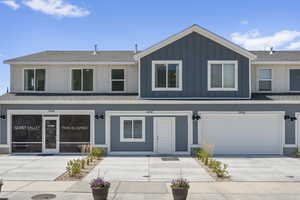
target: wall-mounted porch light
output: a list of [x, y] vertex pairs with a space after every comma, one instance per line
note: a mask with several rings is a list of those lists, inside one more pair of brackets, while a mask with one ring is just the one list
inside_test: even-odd
[[197, 121], [202, 118], [197, 114], [194, 114], [192, 117], [193, 120], [197, 120]]
[[6, 116], [4, 115], [0, 115], [0, 119], [5, 120], [6, 118]]
[[99, 115], [97, 114], [96, 113], [95, 118], [96, 120], [100, 119], [104, 119], [105, 118], [104, 114]]
[[284, 120], [288, 120], [288, 119], [293, 122], [294, 121], [298, 119], [296, 117], [292, 117], [288, 115], [285, 115], [284, 118]]

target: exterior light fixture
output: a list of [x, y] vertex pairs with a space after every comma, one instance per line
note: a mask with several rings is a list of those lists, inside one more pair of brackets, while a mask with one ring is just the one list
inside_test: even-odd
[[288, 115], [285, 115], [284, 118], [284, 120], [287, 120], [292, 118]]
[[291, 117], [290, 120], [293, 121], [297, 120], [297, 118], [295, 117]]
[[104, 114], [99, 115], [97, 114], [96, 113], [95, 118], [96, 120], [100, 119], [104, 119], [105, 118]]
[[5, 120], [6, 118], [6, 116], [4, 115], [0, 115], [0, 119]]
[[197, 121], [202, 118], [197, 114], [194, 114], [192, 117], [193, 120], [197, 120]]

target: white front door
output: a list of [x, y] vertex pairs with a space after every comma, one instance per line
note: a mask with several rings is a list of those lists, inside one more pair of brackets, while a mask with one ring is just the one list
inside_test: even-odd
[[175, 118], [173, 117], [155, 117], [154, 120], [154, 148], [155, 152], [161, 154], [165, 154], [174, 153], [175, 151]]
[[43, 153], [58, 153], [59, 151], [59, 118], [57, 117], [44, 117], [43, 120]]

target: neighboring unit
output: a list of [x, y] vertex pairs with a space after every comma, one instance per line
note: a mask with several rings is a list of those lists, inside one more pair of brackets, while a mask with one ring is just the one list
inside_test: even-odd
[[194, 25], [143, 51], [46, 51], [4, 61], [11, 66], [11, 92], [0, 97], [0, 152], [19, 153], [81, 153], [88, 145], [106, 148], [109, 154], [190, 154], [192, 149], [201, 147], [205, 144], [213, 144], [215, 154], [281, 154], [294, 152], [300, 145], [300, 119], [300, 79], [300, 51], [248, 51], [197, 25]]

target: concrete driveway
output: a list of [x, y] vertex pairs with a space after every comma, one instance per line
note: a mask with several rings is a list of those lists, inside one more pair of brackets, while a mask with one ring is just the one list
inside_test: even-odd
[[99, 176], [105, 177], [105, 178], [110, 181], [170, 181], [181, 176], [188, 179], [190, 181], [214, 181], [211, 177], [193, 158], [189, 157], [179, 157], [178, 156], [179, 160], [173, 161], [163, 161], [161, 157], [134, 157], [132, 156], [126, 157], [105, 157], [104, 159], [89, 175], [85, 177], [84, 181], [89, 181], [93, 178]]
[[20, 156], [6, 155], [0, 155], [0, 178], [3, 178], [5, 180], [53, 180], [60, 175], [65, 172], [66, 166], [67, 161], [75, 158], [79, 158], [81, 156], [32, 156], [24, 155]]
[[229, 165], [229, 172], [233, 181], [300, 181], [300, 160], [295, 158], [276, 156], [247, 156], [245, 157], [217, 157], [217, 160], [221, 161]]

